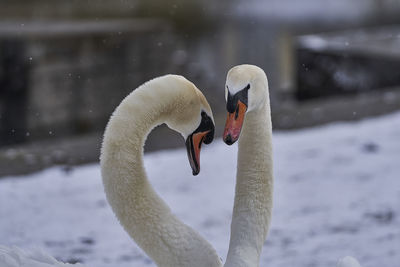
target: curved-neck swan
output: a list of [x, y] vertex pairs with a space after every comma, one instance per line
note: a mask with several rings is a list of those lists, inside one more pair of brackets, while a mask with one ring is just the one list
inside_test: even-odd
[[[183, 77], [176, 75], [166, 75], [152, 80], [142, 85], [126, 97], [116, 109], [111, 117], [105, 130], [100, 159], [102, 178], [107, 199], [121, 224], [127, 232], [135, 241], [153, 260], [158, 266], [171, 267], [185, 266], [196, 267], [221, 267], [222, 263], [214, 248], [194, 230], [182, 222], [172, 213], [167, 205], [155, 192], [148, 181], [143, 164], [143, 147], [147, 136], [152, 129], [158, 125], [165, 123], [172, 129], [180, 133], [186, 141], [187, 153], [193, 175], [197, 175], [200, 170], [200, 151], [202, 143], [208, 144], [212, 142], [214, 135], [214, 122], [211, 109], [205, 97], [195, 85]], [[31, 253], [25, 252], [16, 247], [10, 248], [0, 246], [0, 267], [14, 267], [27, 266], [31, 267], [72, 266], [57, 261], [52, 257], [38, 251]]]
[[214, 134], [214, 124], [211, 108], [202, 93], [190, 82], [181, 76], [173, 75], [167, 75], [150, 81], [141, 86], [125, 98], [114, 112], [106, 128], [101, 151], [101, 169], [105, 191], [108, 201], [121, 224], [128, 233], [135, 241], [154, 261], [159, 266], [221, 266], [221, 262], [214, 248], [194, 230], [182, 222], [172, 213], [167, 205], [155, 192], [148, 181], [143, 164], [143, 147], [147, 136], [152, 129], [164, 122], [172, 129], [180, 133], [185, 138], [189, 160], [194, 176], [200, 172], [200, 149], [203, 142], [207, 144], [212, 141]]

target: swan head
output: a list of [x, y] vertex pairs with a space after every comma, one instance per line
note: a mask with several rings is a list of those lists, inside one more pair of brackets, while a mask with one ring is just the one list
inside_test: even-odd
[[197, 128], [188, 135], [185, 142], [187, 150], [187, 153], [190, 165], [192, 169], [192, 174], [197, 175], [200, 171], [200, 152], [202, 143], [206, 144], [210, 144], [213, 140], [214, 136], [215, 128], [213, 120], [203, 109], [200, 114], [201, 118]]
[[184, 88], [184, 90], [180, 90], [178, 95], [179, 100], [170, 113], [166, 121], [168, 127], [180, 133], [184, 137], [189, 161], [194, 176], [200, 173], [200, 152], [202, 144], [209, 144], [213, 141], [215, 129], [215, 126], [212, 112], [208, 102], [199, 89], [192, 83], [181, 76], [174, 76], [170, 76], [178, 83], [176, 88]]
[[259, 67], [252, 65], [238, 65], [229, 70], [226, 81], [225, 90], [226, 106], [228, 114], [224, 131], [223, 139], [226, 144], [231, 145], [238, 140], [245, 117], [245, 114], [261, 108], [266, 105], [268, 97], [268, 81], [265, 72]]

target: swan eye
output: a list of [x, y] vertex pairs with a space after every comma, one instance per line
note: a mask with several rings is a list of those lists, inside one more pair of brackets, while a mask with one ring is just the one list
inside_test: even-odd
[[197, 129], [192, 133], [204, 132], [208, 132], [207, 133], [202, 140], [205, 144], [208, 144], [212, 142], [213, 141], [215, 128], [214, 124], [212, 120], [206, 113], [207, 112], [202, 111], [201, 114], [201, 122]]
[[228, 90], [227, 99], [227, 107], [226, 105], [227, 110], [229, 113], [233, 113], [236, 112], [236, 114], [239, 112], [238, 107], [238, 103], [239, 99], [247, 108], [248, 102], [248, 91], [250, 88], [250, 84], [249, 84], [241, 90], [235, 94], [233, 96]]

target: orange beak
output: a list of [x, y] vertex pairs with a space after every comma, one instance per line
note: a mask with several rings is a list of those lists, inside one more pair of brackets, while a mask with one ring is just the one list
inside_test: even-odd
[[200, 156], [201, 146], [203, 142], [207, 136], [211, 131], [207, 131], [203, 132], [198, 132], [193, 134], [188, 137], [186, 141], [187, 153], [190, 165], [191, 165], [193, 175], [197, 175], [200, 171]]
[[242, 102], [239, 100], [237, 105], [236, 108], [235, 112], [231, 113], [228, 113], [228, 117], [227, 118], [223, 135], [223, 139], [226, 144], [231, 145], [238, 140], [243, 124], [245, 114], [247, 110], [247, 106]]

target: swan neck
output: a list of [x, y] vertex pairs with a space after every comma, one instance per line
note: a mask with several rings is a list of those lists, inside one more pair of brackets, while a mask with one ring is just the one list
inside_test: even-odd
[[231, 237], [227, 259], [225, 267], [239, 266], [243, 267], [248, 266], [259, 266], [260, 256], [263, 245], [267, 234], [271, 216], [272, 204], [273, 174], [272, 176], [272, 128], [270, 110], [269, 105], [265, 105], [263, 108], [249, 112], [246, 115], [239, 142], [235, 196], [233, 213], [231, 227]]

